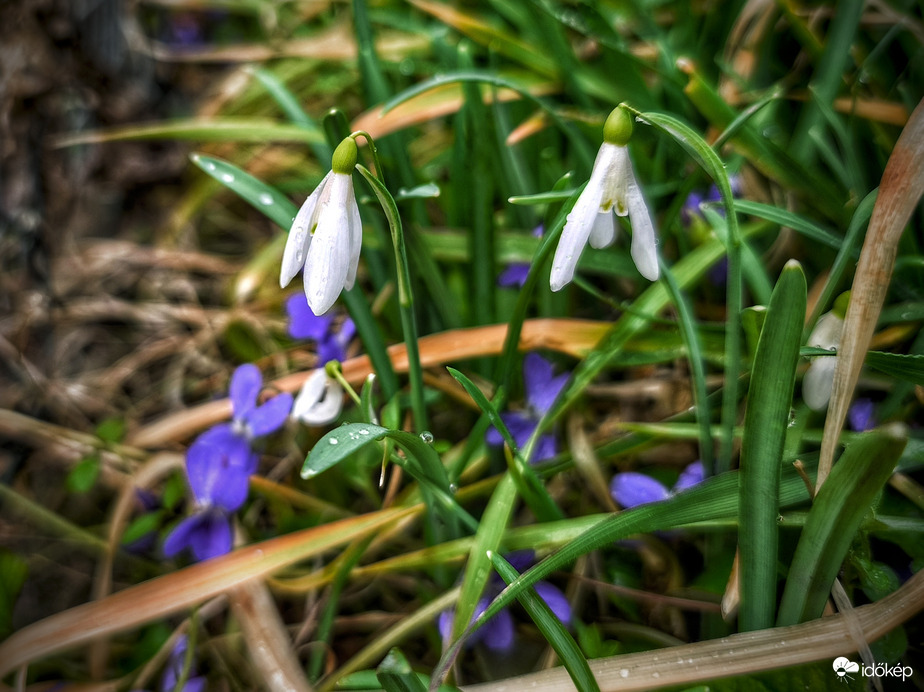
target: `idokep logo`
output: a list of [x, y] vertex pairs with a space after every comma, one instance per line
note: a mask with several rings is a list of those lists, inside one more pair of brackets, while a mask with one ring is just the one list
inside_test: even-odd
[[849, 674], [859, 672], [860, 666], [855, 662], [853, 662], [844, 657], [837, 657], [833, 663], [833, 668], [840, 681], [846, 682], [854, 678]]
[[860, 665], [844, 657], [839, 657], [834, 660], [832, 665], [835, 673], [840, 681], [846, 682], [853, 679], [852, 674], [860, 673], [865, 677], [885, 678], [900, 678], [904, 683], [913, 673], [913, 667], [899, 664], [892, 665], [877, 663], [870, 665]]

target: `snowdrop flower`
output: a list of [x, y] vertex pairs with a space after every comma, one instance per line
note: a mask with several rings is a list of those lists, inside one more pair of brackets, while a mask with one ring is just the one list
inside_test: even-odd
[[304, 290], [309, 305], [316, 315], [322, 315], [330, 309], [343, 289], [351, 289], [355, 281], [362, 240], [362, 225], [352, 183], [352, 174], [357, 158], [357, 147], [355, 141], [348, 137], [342, 141], [333, 154], [331, 170], [304, 203], [294, 219], [284, 251], [279, 285], [284, 288], [304, 266]]
[[334, 329], [335, 315], [315, 315], [302, 294], [295, 294], [286, 301], [286, 309], [290, 318], [289, 333], [294, 338], [313, 339], [317, 343], [318, 368], [309, 376], [295, 400], [291, 415], [307, 425], [320, 426], [333, 422], [341, 413], [343, 400], [343, 389], [339, 382], [327, 372], [323, 366], [332, 361], [344, 361], [347, 356], [347, 348], [356, 333], [355, 323], [349, 318], [344, 319], [338, 331]]
[[[813, 359], [803, 379], [802, 388], [803, 400], [809, 408], [815, 411], [822, 411], [826, 409], [833, 389], [834, 370], [837, 364], [837, 356], [820, 356]], [[844, 322], [842, 317], [833, 311], [820, 316], [807, 342], [807, 346], [833, 350], [838, 349], [841, 340]]]
[[639, 272], [650, 281], [657, 280], [659, 273], [654, 226], [646, 203], [637, 182], [629, 156], [627, 146], [633, 128], [631, 114], [619, 107], [611, 112], [604, 126], [604, 142], [599, 149], [590, 179], [568, 216], [553, 260], [550, 282], [552, 291], [558, 291], [572, 280], [575, 269], [586, 243], [595, 248], [602, 248], [614, 243], [616, 236], [616, 216], [629, 216], [632, 227], [631, 255]]
[[343, 388], [337, 380], [329, 376], [324, 368], [317, 368], [307, 379], [295, 400], [291, 416], [310, 426], [322, 426], [333, 422], [340, 414], [343, 404]]

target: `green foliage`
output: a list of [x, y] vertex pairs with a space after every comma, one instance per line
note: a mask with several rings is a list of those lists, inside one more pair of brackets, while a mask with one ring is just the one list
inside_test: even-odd
[[0, 573], [3, 577], [0, 581], [0, 637], [6, 637], [13, 631], [13, 611], [16, 601], [28, 575], [29, 569], [28, 565], [22, 558], [6, 549], [0, 549]]

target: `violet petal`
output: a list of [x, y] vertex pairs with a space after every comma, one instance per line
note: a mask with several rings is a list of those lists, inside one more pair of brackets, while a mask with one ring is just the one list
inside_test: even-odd
[[874, 416], [874, 405], [873, 401], [867, 398], [858, 398], [850, 407], [848, 411], [848, 421], [851, 428], [857, 432], [865, 432], [875, 427], [876, 423]]
[[287, 391], [270, 399], [263, 404], [251, 411], [246, 420], [252, 435], [257, 436], [268, 435], [283, 426], [292, 408], [294, 398]]
[[286, 311], [289, 317], [289, 326], [288, 330], [291, 337], [295, 339], [312, 339], [318, 341], [324, 338], [330, 328], [333, 319], [332, 315], [320, 316], [315, 315], [309, 306], [304, 292], [299, 292], [290, 296], [286, 302]]
[[504, 287], [522, 287], [526, 282], [531, 265], [527, 263], [513, 263], [506, 268], [497, 278], [497, 285]]
[[229, 393], [232, 405], [234, 419], [244, 419], [256, 405], [257, 398], [262, 386], [262, 376], [259, 369], [253, 364], [248, 363], [238, 367], [232, 375], [229, 389]]
[[514, 625], [512, 617], [508, 610], [504, 609], [499, 612], [484, 624], [479, 631], [481, 634], [480, 640], [491, 650], [497, 652], [501, 652], [509, 650], [512, 646], [514, 641]]
[[611, 484], [611, 495], [618, 504], [627, 509], [640, 505], [664, 500], [669, 497], [668, 490], [659, 482], [642, 473], [632, 472], [617, 473], [613, 478]]
[[233, 424], [218, 424], [199, 436], [193, 444], [209, 444], [221, 448], [228, 460], [229, 465], [242, 470], [249, 476], [255, 472], [258, 464], [258, 457], [253, 451], [248, 440], [241, 435], [235, 432]]
[[543, 581], [535, 583], [534, 588], [539, 596], [543, 599], [550, 609], [561, 622], [566, 625], [570, 625], [572, 609], [564, 593], [555, 586], [550, 583]]
[[556, 436], [550, 433], [541, 435], [538, 440], [533, 453], [530, 463], [535, 464], [554, 458], [558, 452], [558, 444]]
[[705, 471], [702, 462], [698, 460], [688, 465], [680, 475], [672, 490], [673, 493], [677, 493], [701, 483], [705, 477]]
[[541, 356], [535, 353], [529, 353], [525, 356], [523, 364], [524, 380], [527, 401], [530, 407], [539, 414], [545, 414], [551, 407], [568, 380], [570, 375], [566, 373], [557, 376], [553, 376], [553, 365]]
[[199, 505], [213, 505], [233, 512], [242, 505], [247, 496], [249, 485], [249, 469], [232, 463], [229, 456], [223, 448], [211, 444], [198, 442], [192, 445], [187, 453], [186, 465], [190, 486]]
[[166, 537], [163, 546], [163, 554], [168, 558], [176, 555], [185, 549], [191, 546], [191, 536], [197, 530], [199, 526], [204, 520], [203, 514], [195, 514], [180, 521]]
[[227, 554], [232, 549], [232, 530], [229, 516], [221, 512], [210, 511], [205, 513], [205, 519], [199, 525], [196, 531], [192, 532], [190, 536], [191, 549], [196, 559], [201, 561]]

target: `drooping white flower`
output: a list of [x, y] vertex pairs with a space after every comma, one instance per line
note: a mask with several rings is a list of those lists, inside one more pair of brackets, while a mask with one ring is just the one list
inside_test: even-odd
[[284, 251], [279, 285], [284, 288], [304, 266], [304, 289], [310, 307], [316, 315], [322, 315], [330, 309], [343, 289], [350, 289], [354, 285], [362, 241], [362, 226], [352, 182], [352, 171], [356, 163], [357, 149], [354, 139], [347, 137], [335, 150], [332, 161], [332, 169], [305, 202], [294, 219]]
[[[833, 389], [834, 372], [837, 364], [837, 356], [819, 356], [813, 358], [803, 378], [802, 389], [803, 400], [809, 408], [815, 411], [823, 411], [828, 405]], [[839, 348], [842, 336], [844, 319], [833, 311], [824, 314], [820, 317], [807, 341], [807, 346], [831, 350]]]
[[296, 398], [290, 415], [308, 425], [315, 426], [326, 425], [336, 420], [342, 410], [343, 402], [343, 388], [337, 380], [329, 376], [324, 368], [318, 368], [308, 377]]
[[657, 280], [659, 273], [654, 225], [647, 205], [637, 182], [627, 147], [632, 131], [632, 117], [622, 108], [616, 108], [607, 119], [604, 129], [604, 141], [597, 154], [590, 179], [568, 216], [553, 260], [550, 282], [552, 291], [558, 291], [572, 280], [576, 266], [587, 242], [594, 248], [604, 248], [616, 240], [616, 215], [629, 217], [632, 230], [631, 255], [641, 275], [652, 281]]

